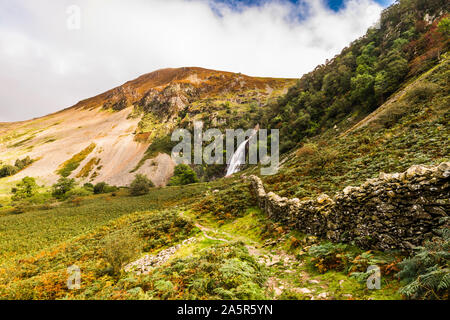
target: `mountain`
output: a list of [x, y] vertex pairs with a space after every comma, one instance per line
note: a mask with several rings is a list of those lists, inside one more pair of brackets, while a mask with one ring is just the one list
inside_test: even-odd
[[48, 185], [54, 183], [61, 175], [75, 178], [81, 181], [94, 183], [103, 181], [113, 185], [123, 186], [128, 184], [137, 173], [147, 174], [156, 186], [164, 186], [173, 173], [174, 163], [170, 156], [170, 149], [159, 150], [146, 157], [146, 150], [158, 139], [170, 140], [170, 132], [181, 122], [188, 124], [197, 119], [224, 123], [232, 117], [240, 118], [255, 104], [262, 107], [270, 100], [279, 96], [296, 82], [291, 79], [259, 78], [233, 73], [193, 67], [156, 70], [94, 97], [81, 101], [72, 107], [41, 118], [21, 122], [0, 124], [0, 159], [3, 163], [12, 165], [16, 159], [27, 157], [34, 159], [33, 163], [14, 175], [4, 179], [8, 181], [15, 181], [26, 176], [37, 177], [43, 183]]

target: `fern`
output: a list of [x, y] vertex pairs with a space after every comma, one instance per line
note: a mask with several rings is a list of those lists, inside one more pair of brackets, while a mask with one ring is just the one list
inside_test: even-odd
[[448, 299], [450, 284], [450, 236], [448, 218], [444, 227], [436, 232], [441, 235], [428, 242], [422, 247], [417, 248], [418, 252], [413, 257], [403, 260], [398, 266], [402, 269], [397, 275], [407, 284], [398, 291], [409, 298], [416, 299]]

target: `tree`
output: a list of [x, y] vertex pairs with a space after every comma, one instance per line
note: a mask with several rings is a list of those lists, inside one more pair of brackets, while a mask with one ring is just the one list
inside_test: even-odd
[[94, 186], [93, 184], [88, 182], [89, 183], [84, 183], [83, 188], [89, 191], [93, 192], [94, 190]]
[[352, 97], [354, 101], [359, 103], [364, 106], [371, 106], [371, 102], [370, 99], [373, 95], [374, 84], [375, 80], [373, 76], [367, 73], [363, 74], [359, 74], [351, 79], [352, 89]]
[[393, 50], [380, 60], [378, 68], [382, 70], [376, 74], [374, 87], [376, 96], [382, 99], [388, 96], [395, 91], [408, 72], [408, 63], [406, 59], [402, 55], [400, 51], [396, 50]]
[[75, 187], [76, 183], [75, 184], [75, 179], [70, 179], [65, 177], [61, 177], [52, 187], [52, 195], [57, 198], [64, 198], [67, 192], [71, 190]]
[[38, 186], [34, 178], [28, 176], [23, 178], [20, 182], [16, 184], [16, 187], [12, 188], [11, 192], [15, 195], [11, 196], [13, 201], [18, 201], [30, 198], [36, 194], [37, 192]]
[[450, 19], [449, 17], [445, 17], [447, 18], [444, 18], [439, 22], [438, 27], [439, 32], [441, 32], [444, 36], [449, 37], [450, 37]]
[[96, 184], [95, 185], [93, 189], [94, 194], [98, 194], [105, 193], [105, 189], [107, 185], [106, 182], [99, 182]]
[[121, 271], [123, 266], [130, 261], [134, 257], [138, 255], [142, 248], [143, 244], [141, 240], [136, 233], [131, 233], [122, 231], [118, 233], [113, 233], [106, 237], [103, 243], [103, 247], [102, 254], [104, 259], [110, 264], [111, 268], [111, 273], [114, 275], [119, 274]]
[[154, 186], [153, 182], [144, 175], [140, 174], [137, 174], [134, 179], [130, 185], [130, 191], [131, 195], [136, 196], [146, 194], [149, 192], [150, 188]]
[[184, 164], [180, 164], [175, 167], [174, 174], [174, 175], [170, 180], [168, 184], [172, 186], [177, 185], [185, 185], [193, 183], [199, 182], [197, 175], [194, 170], [191, 169], [188, 165]]

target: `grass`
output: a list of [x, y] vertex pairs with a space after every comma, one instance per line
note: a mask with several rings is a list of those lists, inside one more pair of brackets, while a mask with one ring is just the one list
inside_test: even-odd
[[14, 181], [14, 176], [10, 176], [8, 177], [0, 178], [0, 195], [9, 202], [9, 197], [11, 194], [11, 189], [15, 186], [18, 181]]
[[[25, 299], [47, 299], [70, 298], [86, 299], [91, 298], [114, 298], [114, 293], [110, 290], [116, 289], [120, 295], [126, 296], [126, 292], [120, 292], [125, 278], [117, 278], [117, 275], [111, 273], [110, 267], [104, 257], [103, 253], [107, 248], [107, 244], [101, 239], [109, 239], [116, 236], [122, 232], [134, 231], [141, 235], [143, 240], [158, 240], [164, 238], [168, 241], [174, 236], [185, 237], [189, 234], [188, 222], [181, 220], [175, 215], [168, 215], [161, 219], [159, 215], [152, 212], [140, 212], [124, 216], [97, 227], [82, 235], [46, 248], [37, 253], [31, 254], [14, 263], [4, 264], [0, 269], [0, 298]], [[67, 276], [66, 268], [74, 263], [82, 269], [82, 291], [69, 291], [65, 285]]]
[[80, 152], [76, 154], [71, 158], [60, 165], [59, 169], [57, 171], [58, 174], [64, 177], [68, 177], [75, 169], [77, 169], [81, 162], [94, 150], [96, 146], [95, 143], [91, 143], [91, 144]]
[[35, 138], [35, 137], [36, 136], [32, 135], [28, 137], [27, 138], [15, 143], [10, 146], [7, 147], [11, 148], [16, 148], [21, 146], [25, 144]]
[[136, 197], [130, 197], [124, 190], [114, 197], [109, 194], [91, 196], [84, 198], [79, 206], [75, 206], [69, 202], [65, 202], [54, 208], [47, 210], [39, 210], [29, 211], [18, 215], [14, 214], [0, 215], [0, 242], [2, 249], [0, 256], [2, 262], [27, 254], [33, 253], [37, 251], [88, 232], [99, 226], [124, 215], [139, 211], [153, 210], [175, 205], [180, 202], [187, 203], [195, 199], [194, 195], [200, 195], [206, 188], [205, 184], [163, 189], [155, 188], [147, 195]]
[[50, 138], [48, 139], [44, 142], [45, 144], [54, 142], [58, 139], [54, 138]]
[[76, 176], [78, 178], [84, 178], [88, 177], [94, 166], [98, 165], [100, 161], [100, 158], [99, 158], [93, 157], [95, 158], [90, 159], [79, 172]]
[[[109, 194], [84, 197], [78, 206], [66, 201], [51, 210], [36, 210], [17, 215], [12, 214], [0, 216], [0, 245], [3, 249], [0, 258], [0, 298], [18, 299], [271, 299], [275, 297], [273, 291], [265, 285], [270, 278], [286, 284], [279, 298], [294, 299], [310, 299], [312, 294], [300, 294], [295, 288], [310, 289], [315, 297], [323, 292], [336, 299], [366, 299], [370, 298], [391, 299], [400, 297], [395, 293], [399, 283], [388, 277], [383, 283], [383, 290], [375, 292], [371, 291], [344, 272], [331, 270], [322, 274], [310, 267], [307, 247], [318, 242], [315, 238], [299, 234], [267, 219], [264, 214], [249, 201], [236, 192], [236, 179], [231, 178], [179, 187], [155, 188], [147, 195], [131, 198], [126, 190], [121, 190], [114, 197]], [[143, 244], [141, 254], [155, 254], [190, 237], [194, 237], [198, 240], [182, 247], [164, 264], [151, 269], [149, 274], [139, 276], [133, 273], [114, 272], [104, 253], [106, 249], [104, 241], [125, 234], [137, 234]], [[67, 277], [66, 268], [74, 264], [82, 269], [82, 286], [80, 290], [67, 290], [65, 284]], [[264, 256], [276, 257], [283, 254], [295, 257], [290, 265], [282, 262], [268, 266], [260, 261], [260, 256], [249, 250], [249, 246], [256, 248]], [[238, 204], [230, 216], [222, 212], [227, 210], [223, 201]], [[298, 239], [300, 246], [292, 246], [293, 238]], [[211, 237], [227, 240], [223, 241], [205, 238], [204, 233]], [[308, 279], [318, 279], [319, 283], [308, 283]], [[237, 185], [243, 191], [248, 185]], [[193, 224], [201, 224], [202, 230], [196, 228]], [[204, 200], [208, 200], [198, 207], [199, 201]], [[214, 195], [219, 202], [212, 201]]]

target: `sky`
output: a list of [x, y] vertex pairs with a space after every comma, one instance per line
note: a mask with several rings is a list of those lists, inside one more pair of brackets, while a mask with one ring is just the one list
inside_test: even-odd
[[165, 0], [0, 0], [0, 122], [27, 120], [69, 107], [86, 98], [96, 95], [144, 74], [161, 68], [191, 66], [243, 73], [252, 76], [264, 76], [298, 78], [337, 54], [352, 41], [365, 34], [366, 30], [377, 22], [382, 9], [391, 4], [392, 0]]

